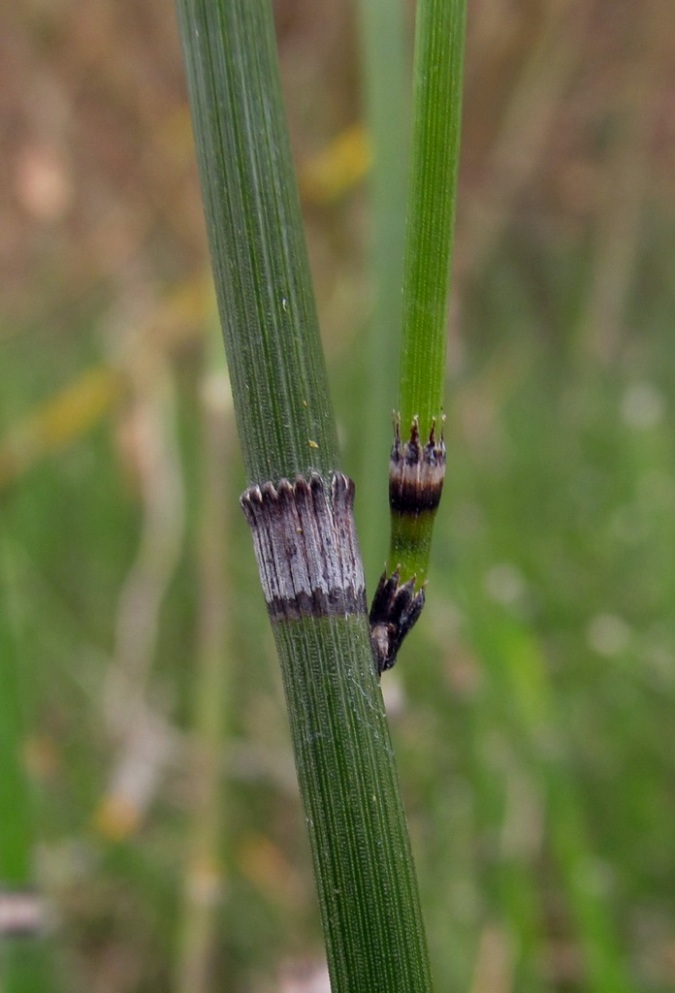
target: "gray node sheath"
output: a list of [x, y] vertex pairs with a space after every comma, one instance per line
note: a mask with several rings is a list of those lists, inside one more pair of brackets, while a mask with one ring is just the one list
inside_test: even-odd
[[283, 479], [275, 486], [269, 482], [249, 488], [241, 497], [241, 504], [253, 534], [254, 547], [262, 588], [272, 622], [296, 620], [306, 617], [344, 616], [366, 612], [365, 581], [353, 516], [354, 485], [351, 479], [340, 473], [333, 474], [329, 486], [314, 472], [308, 480], [298, 476], [294, 482]]

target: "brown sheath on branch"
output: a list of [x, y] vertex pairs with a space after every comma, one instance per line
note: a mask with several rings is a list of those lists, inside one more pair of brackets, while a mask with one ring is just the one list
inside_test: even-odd
[[402, 443], [399, 418], [394, 419], [394, 442], [390, 457], [389, 482], [389, 499], [392, 512], [407, 516], [417, 516], [421, 513], [435, 511], [440, 501], [445, 474], [446, 452], [442, 431], [439, 439], [436, 438], [436, 421], [432, 422], [427, 444], [423, 446], [420, 441], [419, 421], [416, 416], [412, 421], [409, 441]]
[[424, 588], [415, 593], [415, 578], [401, 585], [398, 570], [388, 577], [385, 571], [380, 578], [373, 600], [369, 616], [371, 631], [371, 642], [379, 674], [393, 666], [402, 641], [415, 624], [421, 613], [425, 602], [425, 593]]
[[[445, 473], [446, 453], [443, 436], [436, 437], [436, 421], [432, 422], [427, 444], [421, 444], [418, 417], [413, 418], [408, 441], [402, 442], [399, 417], [394, 417], [394, 442], [391, 450], [389, 472], [389, 498], [392, 521], [392, 554], [389, 567], [396, 566], [389, 576], [386, 570], [380, 579], [370, 611], [371, 639], [379, 673], [393, 666], [403, 640], [419, 618], [425, 602], [424, 586], [416, 592], [417, 570], [414, 566], [415, 557], [421, 548], [429, 545], [434, 517], [441, 497]], [[401, 582], [401, 573], [410, 577], [406, 582]]]

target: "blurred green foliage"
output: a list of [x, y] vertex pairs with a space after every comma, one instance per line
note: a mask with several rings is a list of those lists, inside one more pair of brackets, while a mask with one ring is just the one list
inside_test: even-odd
[[[662, 123], [673, 89], [657, 71], [666, 44], [660, 4], [625, 5], [615, 21], [612, 3], [597, 0], [581, 18], [573, 4], [557, 5], [557, 31], [524, 8], [504, 35], [499, 5], [477, 12], [470, 36], [464, 174], [461, 180], [454, 306], [449, 349], [446, 489], [436, 528], [426, 612], [384, 684], [416, 855], [437, 988], [444, 991], [562, 993], [625, 989], [664, 993], [673, 988], [675, 905], [675, 618], [675, 522], [673, 225], [672, 140]], [[121, 367], [129, 386], [94, 425], [43, 451], [0, 491], [3, 533], [14, 557], [20, 613], [16, 643], [29, 716], [26, 749], [34, 794], [39, 876], [58, 909], [58, 947], [73, 989], [143, 993], [174, 989], [185, 839], [195, 798], [189, 727], [198, 641], [197, 532], [201, 502], [200, 400], [205, 378], [204, 340], [217, 333], [201, 310], [174, 333], [147, 320], [183, 271], [203, 271], [203, 248], [193, 219], [176, 235], [163, 191], [129, 257], [112, 238], [111, 255], [75, 256], [74, 213], [86, 230], [99, 176], [132, 228], [145, 183], [170, 170], [181, 192], [173, 202], [181, 219], [201, 216], [188, 153], [175, 164], [150, 122], [184, 113], [174, 37], [154, 57], [156, 98], [133, 120], [152, 141], [144, 157], [121, 146], [128, 186], [99, 163], [79, 163], [71, 212], [46, 223], [24, 204], [30, 236], [21, 240], [0, 343], [0, 449], [28, 416], [95, 365]], [[321, 957], [321, 938], [279, 682], [246, 527], [235, 505], [244, 477], [236, 463], [228, 480], [228, 657], [234, 673], [223, 785], [226, 810], [213, 989], [300, 989], [279, 979], [280, 963]], [[307, 223], [347, 468], [360, 481], [366, 314], [359, 234], [365, 206], [358, 190], [335, 203], [307, 203]], [[281, 49], [300, 164], [355, 114], [354, 97], [311, 16], [280, 3]], [[11, 29], [40, 49], [83, 128], [95, 97], [116, 124], [123, 92], [129, 116], [142, 104], [137, 91], [105, 76], [99, 96], [77, 90], [78, 69], [61, 31], [45, 32], [38, 8]], [[329, 42], [353, 68], [350, 29], [341, 6], [328, 4]], [[537, 122], [538, 152], [515, 119], [522, 94], [553, 107], [525, 118]], [[137, 602], [147, 643], [132, 640], [131, 577], [148, 536]], [[631, 109], [625, 79], [641, 80], [651, 72], [648, 103]], [[132, 49], [167, 12], [151, 5], [145, 21], [130, 28]], [[623, 281], [607, 296], [601, 278], [620, 248]], [[524, 68], [541, 73], [542, 86], [519, 89]]]

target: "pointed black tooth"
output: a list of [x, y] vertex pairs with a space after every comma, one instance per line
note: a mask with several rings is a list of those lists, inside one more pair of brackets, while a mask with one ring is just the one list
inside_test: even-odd
[[385, 570], [380, 577], [372, 602], [369, 615], [370, 624], [372, 626], [387, 619], [389, 604], [391, 597], [390, 583]]

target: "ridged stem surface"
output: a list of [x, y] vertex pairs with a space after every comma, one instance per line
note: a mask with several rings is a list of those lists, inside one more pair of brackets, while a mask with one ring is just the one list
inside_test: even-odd
[[[281, 100], [271, 7], [268, 0], [179, 0], [178, 4], [201, 179], [215, 279], [237, 419], [249, 484], [255, 494], [258, 485], [318, 473], [311, 499], [330, 499], [331, 478], [338, 468], [338, 452]], [[310, 839], [333, 993], [426, 993], [430, 988], [429, 968], [410, 847], [364, 608], [341, 616], [306, 616], [315, 590], [303, 588], [300, 619], [274, 619], [273, 627], [281, 664], [295, 757]], [[264, 534], [269, 506], [283, 518], [293, 498], [289, 483], [284, 485], [282, 503], [251, 501]], [[339, 576], [340, 547], [322, 548], [328, 573]], [[284, 576], [296, 576], [297, 558], [284, 563]], [[283, 557], [284, 546], [258, 543]], [[317, 563], [301, 574], [322, 577]], [[305, 541], [291, 529], [287, 540]], [[279, 609], [287, 605], [280, 587]]]
[[404, 277], [402, 346], [400, 380], [400, 411], [404, 431], [415, 416], [419, 416], [421, 436], [427, 437], [433, 418], [439, 418], [443, 411], [450, 270], [460, 143], [466, 0], [419, 0], [417, 7], [414, 63], [412, 159]]

